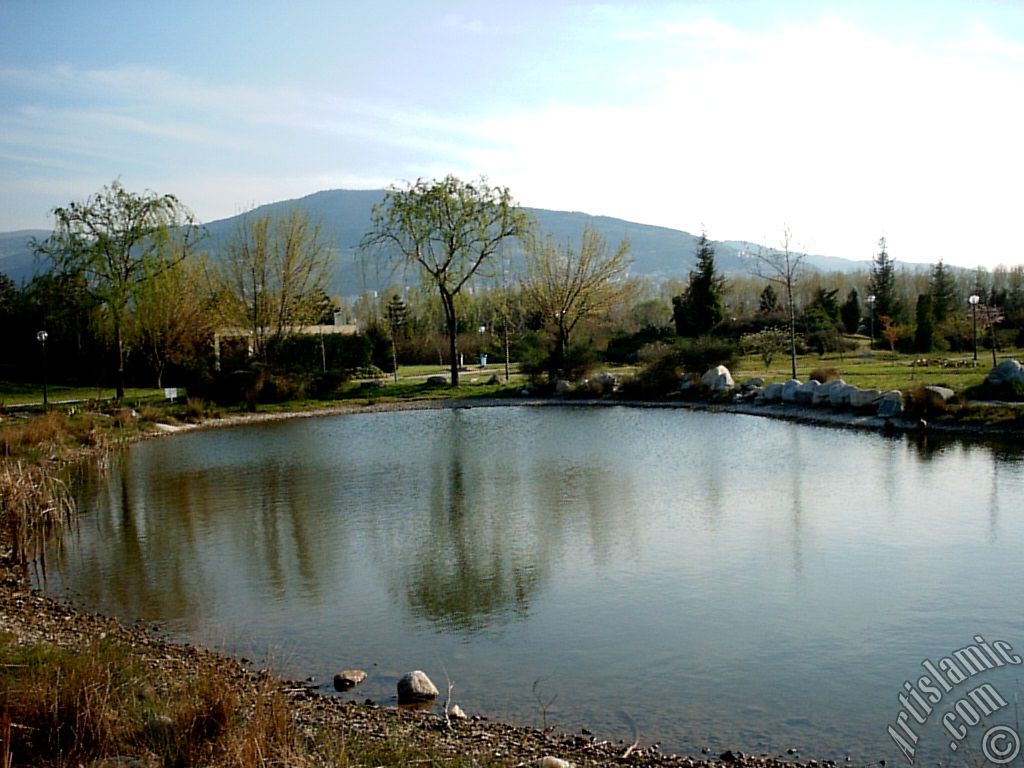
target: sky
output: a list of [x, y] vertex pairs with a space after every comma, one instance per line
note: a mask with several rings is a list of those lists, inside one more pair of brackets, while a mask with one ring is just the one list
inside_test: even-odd
[[585, 212], [777, 247], [787, 227], [798, 250], [854, 259], [870, 259], [883, 235], [896, 261], [994, 267], [1024, 263], [1024, 37], [1024, 3], [1016, 0], [807, 2], [533, 2], [278, 1], [0, 0], [0, 231], [50, 227], [52, 208], [86, 198], [117, 178], [128, 190], [173, 193], [207, 223], [259, 205], [333, 188], [369, 189], [452, 175], [508, 187], [520, 205]]

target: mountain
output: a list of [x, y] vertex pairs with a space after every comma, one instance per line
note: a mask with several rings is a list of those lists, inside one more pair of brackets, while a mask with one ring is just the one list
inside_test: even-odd
[[0, 234], [0, 272], [9, 275], [19, 287], [23, 282], [27, 282], [36, 272], [35, 258], [32, 249], [31, 244], [35, 239], [42, 240], [50, 234], [47, 230], [18, 230]]
[[[334, 245], [337, 255], [337, 266], [332, 292], [339, 295], [354, 295], [366, 290], [383, 290], [392, 279], [389, 271], [360, 256], [359, 243], [371, 225], [373, 206], [384, 200], [385, 190], [330, 190], [315, 193], [302, 198], [267, 204], [237, 216], [210, 222], [205, 226], [209, 236], [203, 247], [214, 254], [234, 236], [243, 217], [268, 213], [277, 216], [298, 208], [312, 220], [321, 222], [324, 234]], [[556, 243], [577, 241], [585, 226], [593, 227], [613, 248], [623, 239], [630, 240], [632, 261], [631, 274], [655, 279], [684, 278], [694, 266], [697, 237], [683, 231], [583, 213], [526, 208], [536, 221], [540, 232], [551, 236]], [[42, 239], [47, 233], [42, 230], [24, 230], [0, 234], [0, 272], [5, 272], [19, 284], [30, 279], [34, 271], [34, 261], [28, 244], [32, 237]], [[759, 250], [756, 244], [740, 241], [715, 241], [716, 265], [725, 276], [751, 273], [751, 255]], [[804, 262], [807, 267], [823, 271], [856, 271], [870, 268], [871, 262], [808, 254]], [[513, 250], [511, 256], [515, 261], [522, 254]]]

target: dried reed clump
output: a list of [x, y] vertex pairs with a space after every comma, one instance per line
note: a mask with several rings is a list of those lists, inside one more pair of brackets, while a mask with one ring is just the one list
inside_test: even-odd
[[83, 647], [71, 649], [42, 644], [22, 648], [0, 636], [0, 689], [6, 693], [0, 701], [0, 765], [80, 765], [114, 755], [134, 755], [159, 765], [178, 766], [232, 765], [244, 767], [274, 765], [304, 766], [319, 765], [290, 713], [286, 696], [268, 680], [250, 688], [214, 668], [188, 667], [141, 658], [132, 647], [114, 640], [94, 641]]
[[23, 420], [9, 420], [0, 429], [0, 457], [34, 457], [43, 456], [61, 459], [76, 448], [105, 448], [111, 440], [98, 428], [96, 413], [86, 413], [73, 416], [58, 410], [51, 410], [44, 414]]
[[36, 558], [43, 556], [43, 543], [50, 534], [71, 519], [75, 510], [74, 500], [66, 483], [52, 473], [40, 467], [24, 465], [20, 462], [5, 461], [0, 464], [0, 522], [6, 529], [10, 538], [13, 562], [23, 565]]

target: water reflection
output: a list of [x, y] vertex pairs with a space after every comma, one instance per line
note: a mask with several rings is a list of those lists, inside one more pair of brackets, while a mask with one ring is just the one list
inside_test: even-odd
[[404, 595], [413, 614], [433, 621], [445, 628], [470, 632], [527, 615], [530, 597], [544, 576], [543, 551], [536, 547], [525, 547], [516, 529], [518, 520], [507, 514], [503, 504], [497, 507], [485, 498], [486, 476], [478, 479], [477, 474], [486, 460], [479, 456], [468, 456], [465, 432], [468, 427], [460, 411], [453, 411], [448, 419], [444, 438], [440, 439], [430, 474], [428, 521], [423, 535], [408, 543], [408, 553], [400, 553], [394, 562], [407, 566], [398, 569], [397, 577], [404, 586]]
[[310, 420], [164, 439], [134, 446], [113, 463], [109, 475], [80, 484], [81, 531], [68, 539], [50, 588], [125, 619], [160, 620], [187, 637], [237, 640], [235, 648], [284, 647], [296, 674], [330, 676], [340, 661], [380, 666], [358, 695], [388, 700], [388, 676], [435, 663], [456, 674], [465, 706], [531, 723], [537, 714], [529, 683], [554, 674], [561, 727], [619, 725], [607, 692], [651, 735], [676, 749], [695, 749], [717, 736], [726, 747], [761, 751], [796, 744], [821, 755], [889, 755], [884, 728], [899, 687], [923, 657], [960, 647], [976, 632], [1024, 643], [1024, 618], [1009, 609], [1007, 595], [1022, 594], [1024, 463], [1018, 450], [815, 429], [753, 418], [665, 411], [544, 408], [413, 412]]

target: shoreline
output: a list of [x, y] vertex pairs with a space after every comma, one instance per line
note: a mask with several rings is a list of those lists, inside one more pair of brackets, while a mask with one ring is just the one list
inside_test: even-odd
[[[157, 627], [124, 624], [118, 620], [85, 611], [34, 588], [29, 570], [10, 563], [11, 551], [6, 531], [0, 537], [0, 632], [11, 635], [17, 644], [51, 643], [66, 648], [83, 648], [99, 639], [112, 638], [129, 645], [138, 656], [152, 664], [225, 675], [245, 698], [258, 697], [260, 684], [268, 681], [287, 696], [291, 713], [299, 727], [315, 730], [338, 729], [373, 740], [400, 739], [409, 744], [454, 755], [468, 753], [509, 765], [535, 765], [545, 755], [567, 760], [577, 765], [700, 766], [740, 765], [763, 766], [835, 766], [833, 760], [799, 762], [799, 756], [748, 755], [728, 750], [719, 755], [663, 755], [656, 745], [642, 746], [640, 733], [633, 745], [601, 741], [588, 733], [577, 735], [502, 723], [478, 716], [448, 723], [444, 716], [343, 699], [247, 666], [243, 661], [193, 644], [168, 641]], [[192, 424], [156, 426], [136, 439], [274, 421], [352, 414], [490, 407], [618, 407], [667, 408], [757, 416], [821, 426], [884, 432], [906, 432], [950, 438], [985, 439], [1022, 438], [1020, 431], [970, 425], [932, 425], [923, 433], [911, 419], [893, 420], [791, 405], [765, 405], [679, 401], [659, 402], [601, 399], [543, 398], [500, 398], [415, 400], [227, 416]]]
[[[690, 400], [636, 400], [612, 398], [593, 398], [517, 396], [478, 398], [445, 398], [393, 401], [360, 405], [351, 404], [313, 408], [306, 410], [259, 412], [204, 419], [200, 422], [175, 425], [159, 424], [141, 439], [191, 431], [285, 420], [371, 413], [385, 413], [418, 410], [464, 409], [494, 407], [621, 407], [645, 409], [676, 409], [755, 416], [807, 425], [849, 429], [886, 434], [896, 433], [969, 440], [1018, 440], [1024, 446], [1024, 430], [979, 423], [966, 423], [944, 420], [923, 423], [916, 417], [886, 417], [798, 404], [782, 403], [722, 402]], [[1015, 407], [1024, 411], [1024, 404], [998, 404], [1004, 407]]]

